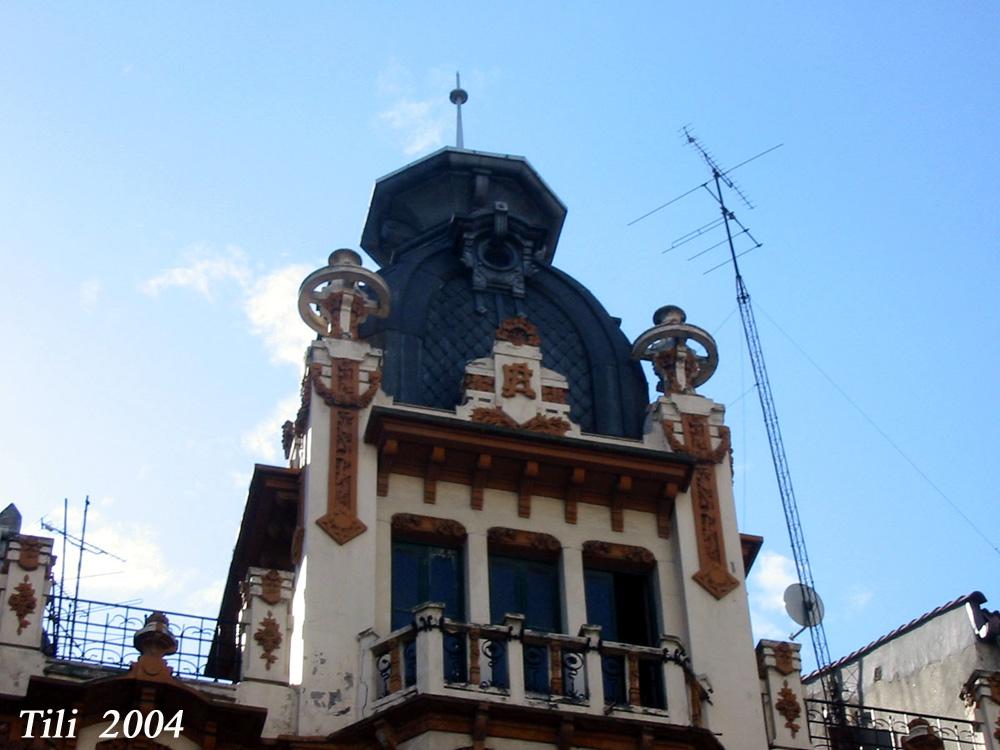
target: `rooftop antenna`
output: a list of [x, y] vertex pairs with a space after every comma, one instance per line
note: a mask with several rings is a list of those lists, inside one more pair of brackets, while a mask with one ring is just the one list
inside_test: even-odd
[[455, 104], [457, 110], [456, 133], [456, 147], [459, 149], [464, 149], [464, 142], [462, 116], [462, 105], [468, 101], [468, 92], [461, 87], [459, 72], [456, 72], [456, 88], [451, 91], [449, 96], [451, 103]]
[[[628, 223], [634, 224], [684, 197], [702, 189], [709, 193], [719, 206], [722, 217], [680, 237], [668, 251], [719, 226], [725, 229], [725, 239], [691, 257], [696, 258], [713, 248], [722, 245], [728, 246], [729, 258], [705, 273], [732, 262], [735, 278], [738, 304], [765, 425], [797, 574], [798, 584], [789, 588], [785, 594], [789, 615], [809, 632], [824, 694], [832, 703], [835, 718], [841, 722], [844, 717], [844, 703], [839, 674], [829, 668], [832, 662], [823, 623], [823, 608], [815, 587], [773, 397], [748, 290], [741, 274], [737, 259], [761, 245], [728, 207], [723, 186], [737, 195], [748, 208], [753, 207], [749, 200], [728, 175], [736, 169], [778, 148], [781, 144], [768, 149], [725, 171], [697, 138], [686, 125], [680, 130], [685, 142], [696, 150], [711, 172], [710, 179]], [[746, 234], [754, 245], [738, 254], [734, 239]]]
[[67, 540], [77, 548], [78, 554], [75, 587], [68, 627], [61, 628], [69, 634], [69, 648], [72, 649], [77, 613], [77, 605], [84, 552], [101, 556], [106, 555], [124, 563], [126, 560], [98, 546], [86, 541], [86, 533], [90, 502], [88, 494], [85, 498], [82, 528], [80, 538], [68, 533], [68, 499], [64, 497], [64, 509], [62, 529], [47, 522], [44, 516], [40, 521], [40, 526], [45, 530], [58, 534], [62, 537], [62, 563], [60, 571], [59, 593], [57, 607], [59, 611], [55, 618], [56, 631], [53, 646], [58, 649], [59, 630], [61, 626], [61, 613], [65, 596], [65, 569]]

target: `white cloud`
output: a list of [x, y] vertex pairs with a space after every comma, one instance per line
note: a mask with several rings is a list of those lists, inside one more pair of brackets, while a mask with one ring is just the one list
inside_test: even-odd
[[155, 296], [162, 290], [173, 287], [192, 289], [207, 299], [212, 299], [212, 288], [220, 282], [233, 281], [243, 288], [250, 284], [251, 274], [245, 253], [238, 247], [228, 245], [224, 253], [219, 253], [207, 246], [202, 245], [191, 249], [185, 254], [187, 263], [169, 268], [142, 283], [139, 288], [148, 296]]
[[89, 313], [93, 312], [96, 308], [102, 288], [101, 282], [95, 278], [85, 280], [81, 283], [78, 290], [80, 306], [83, 312]]
[[785, 612], [783, 595], [786, 588], [797, 581], [794, 562], [791, 558], [772, 551], [764, 551], [759, 555], [748, 580], [748, 588], [751, 617], [755, 638], [786, 639], [789, 634], [788, 629], [793, 625]]
[[856, 586], [848, 593], [848, 602], [851, 608], [856, 612], [864, 609], [874, 596], [874, 591]]
[[299, 316], [297, 306], [298, 290], [302, 280], [312, 269], [304, 265], [291, 265], [271, 272], [252, 283], [245, 305], [244, 311], [250, 323], [252, 333], [262, 338], [273, 363], [288, 363], [298, 366], [302, 365], [304, 352], [314, 335]]
[[300, 404], [300, 395], [296, 393], [281, 400], [269, 416], [260, 422], [253, 428], [243, 435], [242, 442], [245, 449], [256, 459], [273, 463], [278, 460], [281, 455], [281, 426], [287, 420], [294, 419]]
[[403, 151], [408, 157], [444, 144], [444, 136], [450, 121], [449, 113], [444, 104], [448, 101], [438, 102], [436, 98], [421, 100], [401, 98], [390, 107], [378, 114], [378, 120], [394, 131], [401, 140]]

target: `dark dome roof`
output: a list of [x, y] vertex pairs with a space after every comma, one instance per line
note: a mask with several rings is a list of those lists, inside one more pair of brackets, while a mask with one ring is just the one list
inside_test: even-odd
[[[392, 312], [386, 320], [369, 320], [362, 332], [384, 349], [383, 387], [397, 402], [451, 410], [459, 403], [466, 362], [490, 355], [496, 329], [504, 319], [524, 314], [539, 330], [544, 366], [568, 377], [571, 417], [586, 432], [641, 439], [648, 390], [642, 367], [630, 358], [631, 345], [617, 323], [586, 288], [550, 264], [566, 210], [524, 159], [446, 149], [378, 181], [361, 245], [384, 265], [379, 272], [392, 290]], [[405, 232], [400, 232], [400, 216], [408, 216]]]

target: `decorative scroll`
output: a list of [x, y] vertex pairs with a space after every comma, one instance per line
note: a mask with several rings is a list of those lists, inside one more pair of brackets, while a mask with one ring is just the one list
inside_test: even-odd
[[273, 663], [277, 661], [277, 657], [274, 652], [279, 648], [283, 638], [277, 621], [273, 618], [271, 610], [268, 610], [267, 616], [262, 620], [258, 629], [254, 635], [254, 639], [262, 650], [260, 658], [265, 660], [266, 669], [270, 670]]
[[663, 432], [673, 451], [688, 453], [697, 460], [691, 484], [700, 569], [692, 576], [697, 582], [717, 599], [721, 599], [740, 584], [728, 571], [725, 549], [718, 489], [715, 472], [715, 465], [724, 459], [730, 448], [730, 432], [725, 426], [720, 427], [720, 442], [716, 448], [712, 448], [708, 419], [706, 415], [682, 414], [684, 438], [682, 442], [674, 433], [674, 422], [662, 421]]
[[795, 737], [800, 727], [795, 721], [801, 715], [801, 707], [795, 694], [788, 686], [788, 681], [784, 679], [782, 688], [779, 692], [779, 699], [774, 706], [778, 712], [785, 720], [785, 727], [789, 729], [793, 738]]
[[261, 578], [261, 591], [260, 598], [265, 602], [273, 606], [277, 604], [281, 601], [282, 587], [282, 579], [277, 570], [271, 569], [264, 574]]
[[503, 381], [501, 393], [503, 397], [508, 398], [521, 394], [530, 399], [536, 399], [536, 394], [531, 383], [533, 372], [526, 362], [516, 362], [502, 365]]
[[359, 418], [358, 412], [369, 405], [377, 392], [381, 379], [381, 372], [369, 373], [369, 385], [364, 393], [359, 393], [360, 365], [356, 360], [338, 358], [331, 362], [332, 377], [330, 387], [323, 382], [321, 365], [317, 363], [310, 365], [310, 379], [317, 394], [330, 408], [330, 431], [331, 455], [329, 464], [327, 513], [315, 521], [337, 544], [344, 544], [365, 531], [367, 527], [357, 516], [357, 465]]
[[785, 642], [780, 642], [774, 647], [775, 667], [778, 672], [784, 675], [788, 675], [795, 671], [794, 662], [794, 652], [789, 643]]
[[493, 527], [488, 530], [487, 537], [489, 543], [504, 548], [527, 550], [543, 553], [547, 556], [554, 556], [561, 551], [562, 546], [558, 539], [548, 534], [501, 527]]
[[655, 557], [650, 551], [642, 547], [599, 541], [585, 541], [582, 547], [582, 554], [586, 558], [617, 563], [624, 563], [634, 567], [650, 568], [655, 564]]
[[18, 583], [8, 600], [9, 607], [18, 619], [18, 625], [17, 634], [20, 635], [31, 623], [26, 617], [35, 611], [38, 603], [35, 590], [29, 580], [29, 576], [25, 575], [22, 582]]
[[536, 415], [520, 425], [511, 417], [504, 412], [498, 407], [489, 408], [479, 407], [472, 410], [470, 417], [471, 421], [511, 429], [523, 429], [544, 434], [563, 435], [571, 428], [569, 422], [557, 416]]
[[537, 328], [524, 315], [503, 320], [495, 335], [495, 339], [509, 342], [517, 346], [531, 346], [540, 347], [541, 343]]
[[391, 522], [394, 533], [405, 535], [431, 537], [449, 541], [463, 541], [466, 537], [466, 529], [462, 524], [451, 519], [439, 518], [407, 513], [399, 513], [392, 516]]

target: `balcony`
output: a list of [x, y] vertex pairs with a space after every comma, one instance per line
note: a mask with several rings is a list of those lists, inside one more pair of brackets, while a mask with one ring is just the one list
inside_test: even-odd
[[981, 750], [987, 746], [976, 722], [959, 718], [950, 718], [854, 704], [835, 706], [832, 702], [808, 698], [806, 705], [810, 744], [818, 750], [897, 750], [901, 748], [940, 748], [944, 750]]
[[[601, 641], [599, 626], [582, 626], [579, 637], [524, 629], [523, 615], [508, 615], [502, 625], [471, 624], [443, 618], [443, 605], [430, 603], [415, 610], [413, 623], [382, 638], [369, 631], [361, 635], [363, 677], [373, 698], [363, 710], [368, 717], [421, 693], [482, 701], [552, 708], [578, 713], [634, 717], [678, 725], [692, 725], [691, 716], [699, 716], [702, 691], [689, 666], [685, 652], [676, 639], [665, 637], [659, 648]], [[698, 696], [698, 706], [691, 712], [691, 695]]]
[[[140, 656], [132, 640], [154, 610], [129, 605], [54, 596], [50, 597], [46, 607], [45, 638], [43, 649], [52, 660], [64, 663], [67, 668], [77, 665], [89, 665], [97, 668], [124, 671]], [[236, 642], [236, 654], [240, 652], [243, 633], [237, 622], [229, 622], [189, 614], [160, 611], [169, 618], [169, 628], [177, 643], [177, 651], [164, 657], [176, 677], [197, 680], [213, 679], [212, 671], [206, 669], [214, 641], [222, 638]], [[239, 664], [227, 665], [226, 672], [238, 676]]]

